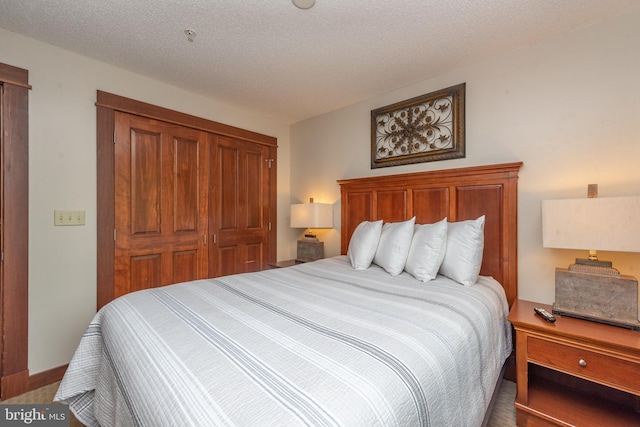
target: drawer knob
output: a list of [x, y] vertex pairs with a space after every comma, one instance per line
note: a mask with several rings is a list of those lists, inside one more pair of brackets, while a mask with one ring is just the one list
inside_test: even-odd
[[587, 362], [583, 359], [580, 359], [579, 362], [578, 362], [581, 367], [585, 367], [587, 366]]

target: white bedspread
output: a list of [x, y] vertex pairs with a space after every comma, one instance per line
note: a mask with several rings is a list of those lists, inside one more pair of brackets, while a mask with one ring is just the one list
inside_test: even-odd
[[68, 403], [80, 422], [94, 426], [364, 426], [478, 426], [482, 421], [500, 370], [511, 349], [511, 335], [507, 320], [508, 308], [502, 287], [491, 278], [481, 277], [474, 287], [464, 287], [443, 277], [425, 284], [404, 273], [394, 278], [376, 266], [364, 271], [354, 271], [344, 256], [286, 268], [198, 281], [137, 292], [117, 299], [98, 312], [83, 337], [55, 398]]

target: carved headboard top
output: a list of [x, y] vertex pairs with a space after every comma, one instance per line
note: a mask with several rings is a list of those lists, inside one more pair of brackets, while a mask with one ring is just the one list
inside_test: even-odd
[[387, 222], [403, 221], [416, 215], [416, 223], [433, 223], [447, 217], [450, 222], [474, 219], [485, 214], [485, 242], [482, 267], [480, 274], [494, 277], [504, 288], [510, 306], [517, 297], [517, 187], [518, 173], [523, 162], [423, 172], [340, 180], [341, 192], [341, 253], [346, 254], [350, 238], [357, 225], [363, 221], [383, 220]]

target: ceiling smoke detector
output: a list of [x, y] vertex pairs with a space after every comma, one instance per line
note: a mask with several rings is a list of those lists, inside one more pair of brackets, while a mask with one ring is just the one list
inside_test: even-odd
[[292, 0], [292, 3], [297, 7], [301, 9], [309, 9], [315, 5], [315, 0]]

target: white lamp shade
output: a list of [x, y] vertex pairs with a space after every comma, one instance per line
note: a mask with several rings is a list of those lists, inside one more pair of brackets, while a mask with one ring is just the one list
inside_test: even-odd
[[631, 197], [593, 198], [555, 200], [542, 200], [542, 207], [543, 247], [552, 248], [611, 251], [620, 252], [640, 252], [640, 222], [637, 217], [640, 212], [640, 195]]
[[291, 205], [290, 214], [290, 224], [292, 228], [333, 228], [333, 204], [317, 203], [306, 203], [304, 204], [295, 204]]

